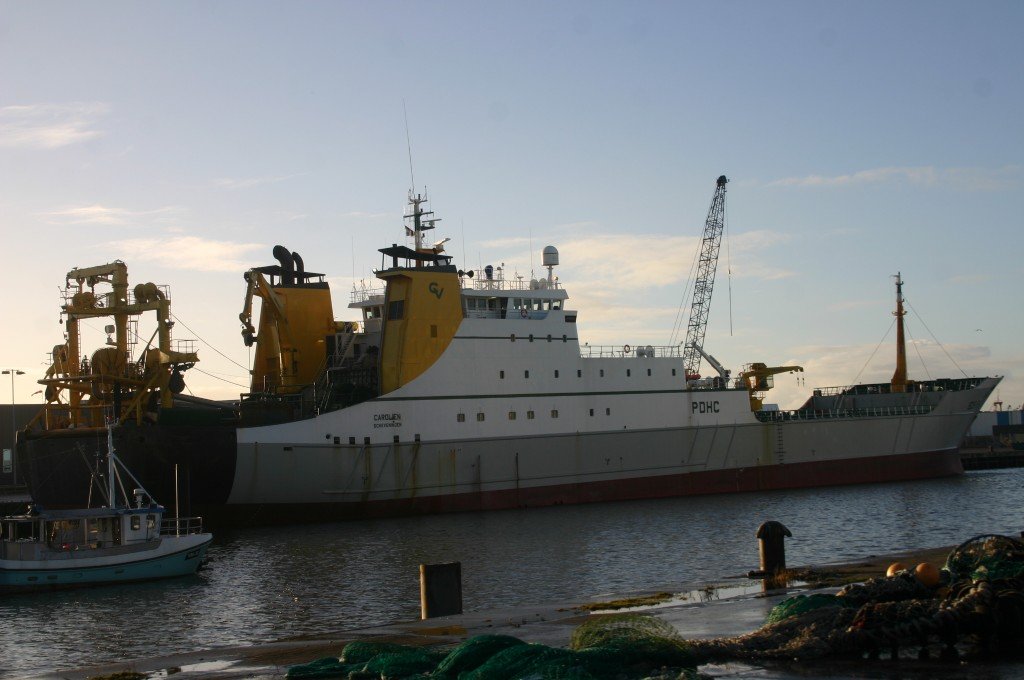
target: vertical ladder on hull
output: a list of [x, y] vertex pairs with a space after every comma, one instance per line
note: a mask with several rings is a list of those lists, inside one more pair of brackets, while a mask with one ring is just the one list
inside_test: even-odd
[[782, 424], [780, 423], [775, 425], [776, 435], [776, 459], [779, 464], [785, 464], [785, 454], [783, 430]]

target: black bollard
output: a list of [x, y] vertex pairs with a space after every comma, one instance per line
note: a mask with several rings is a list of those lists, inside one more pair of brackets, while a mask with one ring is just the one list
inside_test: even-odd
[[758, 528], [756, 536], [759, 540], [760, 569], [765, 575], [769, 575], [780, 572], [786, 568], [784, 538], [792, 536], [791, 531], [778, 521], [766, 521]]
[[425, 619], [462, 613], [461, 562], [428, 565], [420, 564], [421, 619]]

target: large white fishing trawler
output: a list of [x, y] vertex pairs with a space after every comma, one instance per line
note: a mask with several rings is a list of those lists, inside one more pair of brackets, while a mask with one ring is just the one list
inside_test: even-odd
[[[965, 432], [999, 378], [908, 381], [903, 354], [901, 281], [897, 280], [899, 329], [897, 370], [891, 383], [818, 390], [796, 411], [767, 410], [761, 405], [774, 375], [803, 369], [752, 364], [735, 379], [702, 349], [723, 223], [726, 177], [719, 177], [705, 228], [686, 342], [679, 346], [599, 347], [580, 345], [576, 311], [555, 272], [559, 252], [549, 245], [542, 253], [548, 276], [537, 280], [510, 279], [488, 265], [481, 276], [456, 269], [440, 243], [424, 247], [423, 233], [435, 226], [421, 196], [410, 194], [412, 248], [396, 244], [382, 250], [381, 290], [357, 290], [349, 307], [362, 312], [358, 322], [334, 322], [326, 285], [303, 271], [301, 258], [280, 247], [274, 251], [281, 265], [250, 270], [243, 336], [257, 344], [252, 392], [243, 399], [235, 471], [228, 504], [243, 513], [321, 505], [326, 516], [359, 516], [502, 508], [935, 477], [962, 473], [957, 448]], [[252, 294], [263, 298], [259, 333], [250, 322]], [[718, 375], [702, 379], [697, 373], [703, 356]]]
[[[255, 347], [250, 391], [239, 400], [238, 421], [223, 418], [207, 427], [170, 428], [172, 410], [153, 395], [150, 410], [124, 406], [143, 403], [142, 389], [108, 371], [104, 376], [123, 427], [126, 462], [157, 490], [180, 467], [185, 508], [212, 521], [270, 522], [503, 508], [927, 478], [962, 473], [957, 446], [999, 379], [986, 377], [915, 381], [907, 379], [903, 334], [902, 281], [897, 277], [897, 367], [891, 382], [815, 390], [799, 409], [783, 412], [762, 405], [775, 374], [802, 371], [802, 367], [750, 364], [735, 377], [703, 349], [723, 225], [726, 177], [718, 178], [705, 226], [685, 342], [670, 346], [581, 346], [577, 312], [555, 271], [560, 255], [551, 245], [542, 252], [547, 275], [535, 280], [506, 277], [502, 267], [466, 272], [454, 267], [442, 241], [425, 246], [424, 234], [436, 225], [423, 196], [411, 193], [407, 232], [413, 244], [384, 247], [378, 285], [354, 290], [349, 306], [359, 317], [336, 322], [325, 275], [306, 272], [302, 258], [279, 245], [273, 251], [279, 264], [249, 269], [242, 319], [244, 343]], [[32, 467], [31, 490], [36, 500], [53, 505], [67, 498], [86, 457], [89, 441], [73, 428], [22, 432], [19, 442], [20, 463]], [[79, 406], [58, 397], [47, 406], [75, 422]], [[159, 442], [208, 433], [208, 444], [166, 447]], [[702, 360], [714, 369], [710, 378], [699, 375]], [[257, 328], [253, 315], [256, 298], [260, 302]], [[59, 386], [72, 380], [58, 370]], [[68, 306], [69, 321], [80, 313]]]

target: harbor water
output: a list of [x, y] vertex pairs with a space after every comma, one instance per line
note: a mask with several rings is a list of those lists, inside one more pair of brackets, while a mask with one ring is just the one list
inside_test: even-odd
[[636, 590], [677, 589], [740, 574], [757, 567], [756, 527], [764, 520], [781, 520], [793, 533], [786, 546], [789, 565], [822, 564], [907, 549], [955, 544], [981, 532], [1018, 535], [1024, 527], [1024, 469], [973, 471], [961, 477], [929, 481], [630, 502], [225, 531], [217, 531], [206, 568], [198, 576], [160, 582], [0, 598], [0, 677], [25, 677], [90, 665], [224, 646], [243, 645], [419, 618], [418, 564], [462, 561], [464, 607], [468, 611], [556, 601], [589, 601]]

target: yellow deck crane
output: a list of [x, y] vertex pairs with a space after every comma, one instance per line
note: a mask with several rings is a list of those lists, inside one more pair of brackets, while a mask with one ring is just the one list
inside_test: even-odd
[[[124, 262], [117, 261], [107, 264], [70, 270], [66, 275], [65, 304], [61, 307], [65, 320], [66, 343], [53, 347], [52, 356], [53, 362], [40, 382], [45, 388], [44, 428], [103, 426], [106, 417], [111, 415], [121, 422], [130, 419], [141, 420], [156, 404], [150, 395], [158, 395], [159, 408], [172, 408], [174, 395], [185, 389], [181, 373], [199, 361], [195, 351], [181, 351], [171, 348], [170, 301], [165, 288], [149, 283], [138, 284], [129, 292], [127, 267]], [[107, 345], [96, 350], [90, 358], [82, 357], [80, 321], [111, 317], [114, 323], [107, 326]], [[130, 337], [129, 324], [148, 310], [156, 314], [156, 329], [136, 362], [131, 356], [134, 340]], [[96, 293], [98, 285], [110, 285], [109, 293]]]
[[763, 363], [756, 362], [746, 365], [737, 380], [749, 390], [752, 411], [759, 411], [762, 407], [766, 392], [774, 387], [774, 375], [804, 371], [803, 367], [794, 365], [770, 367]]

